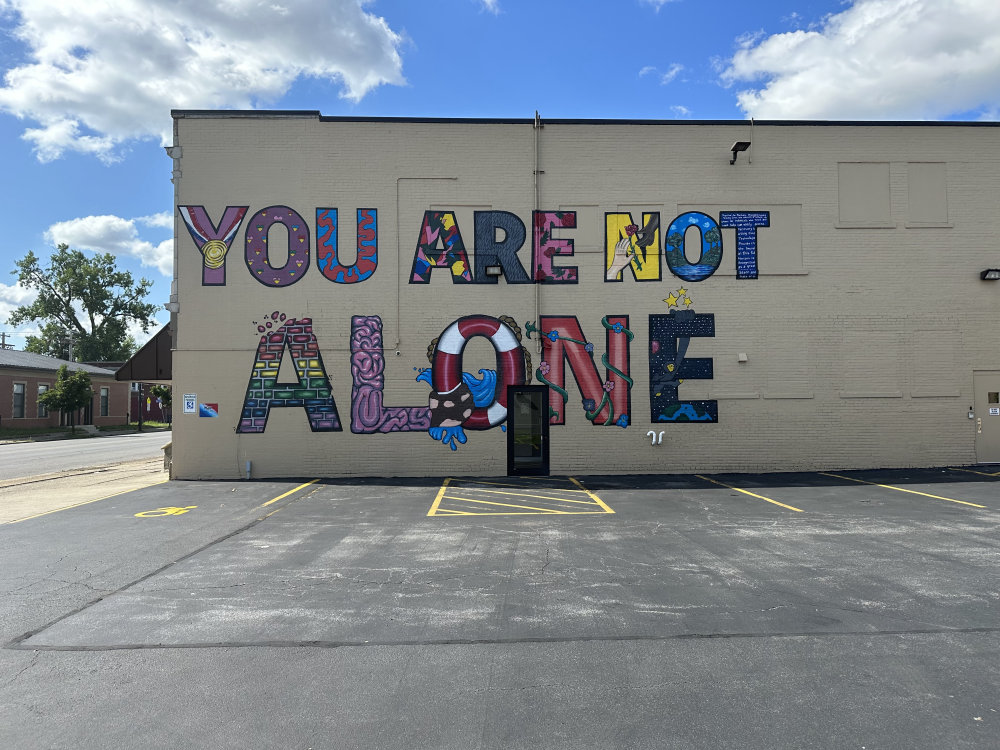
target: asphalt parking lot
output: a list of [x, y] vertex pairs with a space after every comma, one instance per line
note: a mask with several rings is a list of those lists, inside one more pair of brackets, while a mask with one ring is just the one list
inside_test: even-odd
[[997, 748], [1000, 744], [1000, 473], [974, 466], [922, 470], [750, 475], [508, 477], [166, 483], [0, 526], [0, 747], [551, 748]]

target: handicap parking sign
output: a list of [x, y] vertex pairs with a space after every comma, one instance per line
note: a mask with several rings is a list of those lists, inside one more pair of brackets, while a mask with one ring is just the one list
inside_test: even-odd
[[184, 394], [183, 399], [183, 413], [196, 413], [197, 409], [197, 394]]

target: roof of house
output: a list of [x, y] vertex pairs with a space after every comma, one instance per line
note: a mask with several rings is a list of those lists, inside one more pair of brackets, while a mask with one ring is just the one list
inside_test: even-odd
[[58, 371], [61, 366], [65, 365], [72, 371], [82, 370], [93, 375], [114, 376], [114, 371], [77, 362], [73, 362], [41, 354], [23, 351], [0, 349], [0, 368], [6, 368], [27, 369], [54, 372]]

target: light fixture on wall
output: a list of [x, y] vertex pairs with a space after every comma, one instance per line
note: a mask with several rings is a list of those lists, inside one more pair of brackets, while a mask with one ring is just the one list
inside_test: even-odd
[[751, 141], [737, 141], [731, 146], [732, 158], [729, 164], [734, 165], [738, 154], [739, 153], [747, 150], [751, 145]]
[[981, 272], [980, 277], [983, 280], [996, 281], [1000, 280], [1000, 269], [987, 269]]
[[502, 275], [502, 267], [499, 265], [490, 265], [485, 267], [485, 275], [488, 277], [498, 277]]

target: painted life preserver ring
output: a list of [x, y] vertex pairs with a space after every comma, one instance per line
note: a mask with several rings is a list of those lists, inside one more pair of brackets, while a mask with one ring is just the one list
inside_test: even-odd
[[434, 390], [440, 392], [450, 392], [463, 382], [462, 355], [468, 340], [475, 336], [485, 336], [495, 349], [497, 379], [493, 403], [486, 407], [475, 407], [471, 415], [461, 426], [468, 429], [485, 430], [502, 423], [507, 418], [507, 385], [524, 383], [525, 363], [523, 350], [513, 331], [501, 321], [489, 316], [475, 315], [461, 318], [449, 326], [438, 339], [433, 358], [432, 377]]

